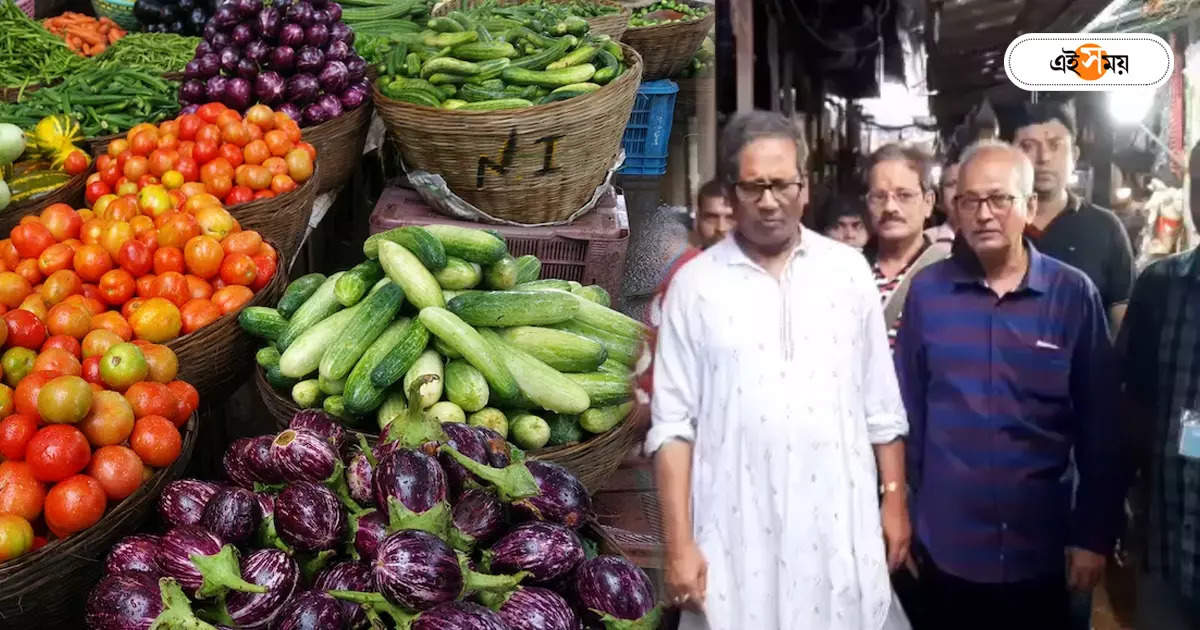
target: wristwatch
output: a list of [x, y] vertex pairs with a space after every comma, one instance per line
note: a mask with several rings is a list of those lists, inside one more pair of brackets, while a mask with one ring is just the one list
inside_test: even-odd
[[880, 496], [888, 494], [902, 491], [903, 487], [896, 481], [891, 481], [880, 485], [879, 490]]

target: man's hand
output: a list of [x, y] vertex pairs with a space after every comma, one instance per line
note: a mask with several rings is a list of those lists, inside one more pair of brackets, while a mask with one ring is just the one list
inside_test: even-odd
[[902, 492], [889, 492], [884, 495], [881, 511], [882, 526], [886, 547], [888, 567], [889, 571], [896, 571], [909, 559], [912, 534], [912, 529], [907, 507], [906, 498]]
[[1091, 592], [1099, 582], [1104, 572], [1106, 561], [1106, 556], [1076, 547], [1069, 547], [1067, 551], [1067, 563], [1068, 585], [1070, 589], [1083, 592]]
[[679, 548], [667, 550], [666, 585], [670, 604], [699, 612], [703, 612], [704, 600], [707, 589], [707, 562], [697, 545], [693, 542], [680, 544]]

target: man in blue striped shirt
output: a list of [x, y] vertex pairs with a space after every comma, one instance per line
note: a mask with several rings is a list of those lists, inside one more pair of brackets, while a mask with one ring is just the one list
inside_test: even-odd
[[[1036, 210], [1031, 162], [1020, 151], [1002, 142], [984, 142], [967, 150], [962, 159], [954, 211], [960, 233], [950, 258], [930, 266], [915, 277], [907, 299], [896, 349], [897, 370], [911, 428], [907, 451], [918, 552], [917, 568], [934, 602], [934, 629], [1061, 630], [1068, 627], [1068, 587], [1088, 592], [1098, 582], [1118, 528], [1125, 487], [1116, 413], [1117, 373], [1103, 306], [1096, 288], [1081, 271], [1039, 253], [1022, 234]], [[1073, 465], [1080, 480], [1072, 503]]]

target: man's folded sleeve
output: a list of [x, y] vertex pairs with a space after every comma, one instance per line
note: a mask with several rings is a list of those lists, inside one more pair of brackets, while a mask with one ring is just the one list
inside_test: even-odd
[[653, 367], [654, 389], [651, 402], [652, 420], [645, 442], [645, 452], [652, 455], [667, 442], [676, 439], [694, 441], [699, 400], [700, 356], [697, 352], [694, 331], [697, 327], [693, 319], [695, 311], [687, 306], [692, 300], [690, 286], [676, 282], [670, 289], [665, 298], [662, 323], [659, 329]]
[[859, 281], [862, 288], [860, 292], [863, 316], [862, 329], [863, 349], [862, 353], [863, 401], [869, 441], [873, 444], [885, 444], [905, 436], [909, 429], [904, 407], [897, 380], [880, 299], [869, 272], [864, 265]]

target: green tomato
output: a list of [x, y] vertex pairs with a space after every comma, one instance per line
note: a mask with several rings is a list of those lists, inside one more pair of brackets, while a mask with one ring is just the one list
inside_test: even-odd
[[0, 562], [4, 562], [24, 554], [32, 548], [34, 537], [34, 533], [30, 523], [23, 518], [13, 514], [0, 514]]

